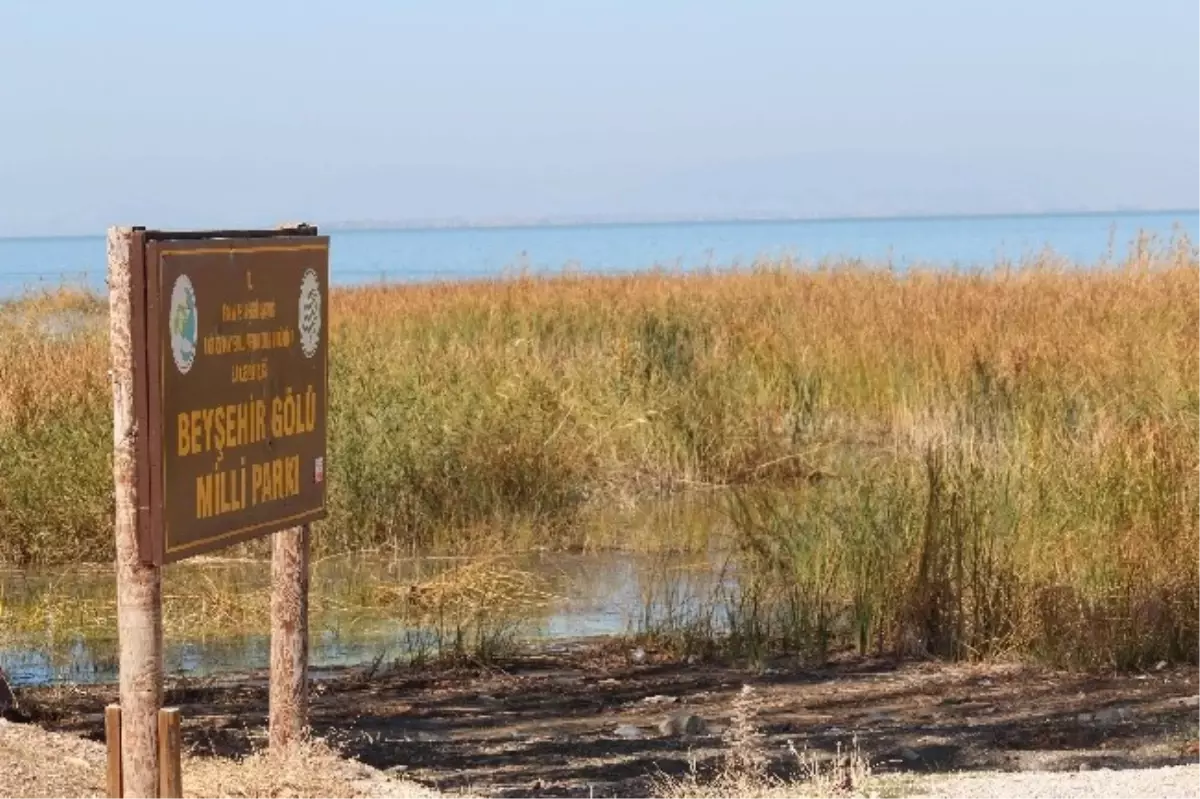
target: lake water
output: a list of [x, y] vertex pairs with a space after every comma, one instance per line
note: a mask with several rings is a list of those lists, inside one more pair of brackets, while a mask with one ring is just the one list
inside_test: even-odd
[[[687, 269], [744, 265], [756, 259], [789, 256], [809, 263], [829, 258], [853, 258], [890, 263], [899, 268], [920, 264], [967, 267], [988, 266], [1005, 259], [1015, 261], [1048, 248], [1076, 262], [1093, 263], [1111, 254], [1119, 259], [1141, 231], [1164, 242], [1180, 231], [1194, 242], [1200, 240], [1200, 220], [1195, 210], [1156, 213], [822, 220], [779, 222], [716, 222], [484, 228], [332, 231], [331, 266], [333, 283], [344, 285], [378, 282], [416, 282], [498, 276], [518, 269], [538, 274], [573, 269], [591, 272], [624, 272], [659, 267]], [[26, 290], [81, 283], [99, 291], [104, 286], [105, 248], [103, 236], [0, 239], [0, 296], [14, 296]]]
[[[462, 559], [417, 557], [392, 560], [383, 556], [350, 556], [316, 561], [311, 579], [310, 662], [315, 671], [443, 654], [452, 649], [457, 629], [464, 629], [469, 650], [479, 633], [512, 643], [536, 643], [543, 647], [566, 641], [641, 631], [713, 605], [729, 581], [720, 555], [566, 554], [532, 553], [505, 560], [505, 568], [527, 576], [545, 597], [534, 602], [514, 596], [468, 601], [465, 615], [454, 596], [443, 597], [444, 605], [418, 618], [410, 615], [402, 601], [371, 593], [371, 586], [404, 586], [445, 575], [480, 563]], [[29, 626], [0, 631], [0, 666], [14, 685], [111, 683], [118, 678], [118, 645], [115, 626], [115, 584], [110, 568], [0, 571], [0, 612], [28, 618]], [[266, 617], [271, 567], [268, 561], [218, 561], [193, 561], [167, 567], [164, 577], [164, 596], [192, 606], [208, 620], [174, 619], [171, 601], [165, 605], [164, 670], [171, 676], [202, 677], [267, 668], [270, 645]], [[227, 602], [256, 603], [257, 618], [219, 620]], [[459, 577], [469, 592], [472, 580]]]

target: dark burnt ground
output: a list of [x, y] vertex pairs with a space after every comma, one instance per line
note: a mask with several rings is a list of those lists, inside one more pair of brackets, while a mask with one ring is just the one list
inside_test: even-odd
[[[501, 666], [407, 669], [379, 673], [345, 672], [312, 682], [311, 717], [314, 734], [340, 746], [347, 756], [444, 790], [501, 796], [639, 796], [652, 791], [654, 775], [683, 775], [695, 762], [702, 771], [719, 764], [734, 698], [745, 683], [754, 687], [757, 724], [776, 773], [795, 773], [799, 765], [788, 746], [827, 756], [856, 742], [877, 771], [1011, 770], [1149, 767], [1196, 762], [1198, 670], [1193, 665], [1138, 674], [1075, 674], [1007, 664], [969, 666], [846, 658], [816, 669], [778, 663], [766, 670], [659, 660], [652, 655], [637, 666], [610, 648], [583, 648], [572, 653], [526, 657]], [[267, 704], [265, 674], [207, 682], [173, 682], [165, 703], [183, 708], [185, 744], [196, 753], [240, 754], [264, 745]], [[44, 727], [102, 739], [104, 705], [117, 699], [115, 685], [83, 688], [26, 690], [22, 704]], [[685, 711], [703, 718], [709, 729], [696, 736], [662, 735], [657, 728], [662, 719]], [[637, 726], [641, 737], [625, 739], [614, 733], [619, 724]]]

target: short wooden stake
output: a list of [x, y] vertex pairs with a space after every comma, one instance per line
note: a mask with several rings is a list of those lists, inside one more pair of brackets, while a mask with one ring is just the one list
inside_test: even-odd
[[159, 783], [159, 799], [182, 799], [181, 751], [181, 712], [179, 708], [163, 708], [158, 711]]
[[121, 760], [121, 713], [120, 706], [116, 704], [111, 704], [105, 707], [105, 730], [107, 753], [107, 763], [106, 774], [107, 796], [111, 799], [121, 799], [123, 795]]
[[274, 533], [272, 571], [269, 709], [269, 747], [272, 752], [282, 752], [299, 739], [308, 723], [308, 686], [307, 682], [308, 648], [309, 541], [310, 531], [308, 524]]

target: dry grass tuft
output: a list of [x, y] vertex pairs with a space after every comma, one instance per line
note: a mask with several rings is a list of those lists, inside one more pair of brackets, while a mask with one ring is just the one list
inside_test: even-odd
[[466, 621], [488, 615], [510, 614], [518, 616], [547, 607], [555, 597], [543, 587], [544, 580], [537, 575], [510, 565], [502, 558], [484, 558], [463, 562], [428, 579], [401, 585], [381, 583], [371, 587], [378, 604], [400, 606], [406, 617], [418, 621], [426, 621], [436, 617]]
[[438, 793], [408, 781], [397, 780], [362, 764], [343, 757], [325, 742], [308, 740], [298, 744], [281, 756], [259, 751], [238, 761], [216, 758], [188, 757], [184, 764], [185, 795], [201, 797], [290, 797], [319, 799], [323, 797], [393, 797], [400, 798], [437, 797]]
[[765, 737], [757, 728], [755, 721], [758, 705], [752, 686], [744, 684], [739, 694], [734, 698], [730, 723], [723, 736], [727, 749], [724, 773], [748, 782], [761, 783], [766, 781], [769, 762], [765, 749]]
[[506, 557], [479, 557], [459, 563], [428, 578], [403, 583], [379, 582], [368, 587], [366, 601], [377, 607], [390, 608], [414, 628], [406, 636], [412, 659], [420, 662], [429, 658], [487, 660], [511, 654], [516, 649], [519, 630], [548, 608], [556, 598], [547, 588], [544, 577], [511, 565]]
[[[832, 758], [797, 750], [789, 740], [787, 757], [773, 763], [767, 748], [766, 738], [757, 727], [755, 721], [759, 707], [758, 699], [752, 687], [746, 684], [733, 701], [730, 724], [723, 737], [727, 749], [715, 772], [705, 777], [694, 763], [690, 773], [682, 778], [662, 778], [656, 781], [654, 795], [676, 799], [716, 799], [720, 797], [749, 797], [753, 799], [774, 799], [778, 797], [834, 797], [866, 795], [871, 786], [872, 773], [869, 761], [860, 749], [856, 738], [845, 752], [839, 744]], [[774, 771], [797, 774], [796, 778], [777, 777]]]
[[[297, 797], [414, 798], [435, 797], [437, 793], [411, 782], [396, 779], [343, 756], [325, 742], [307, 740], [280, 757], [261, 751], [242, 759], [185, 756], [183, 764], [183, 789], [186, 797]], [[53, 733], [32, 725], [17, 725], [0, 722], [0, 797], [104, 797], [105, 745], [65, 733]]]

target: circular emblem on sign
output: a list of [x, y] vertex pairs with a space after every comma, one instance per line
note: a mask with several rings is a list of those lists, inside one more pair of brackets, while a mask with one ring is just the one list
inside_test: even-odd
[[316, 353], [320, 340], [321, 318], [321, 297], [318, 277], [314, 270], [310, 269], [305, 272], [301, 282], [299, 302], [299, 336], [301, 348], [305, 357], [311, 358]]
[[180, 275], [175, 281], [171, 296], [169, 315], [169, 327], [173, 359], [181, 374], [187, 374], [195, 360], [198, 328], [196, 299], [193, 286], [187, 275]]

